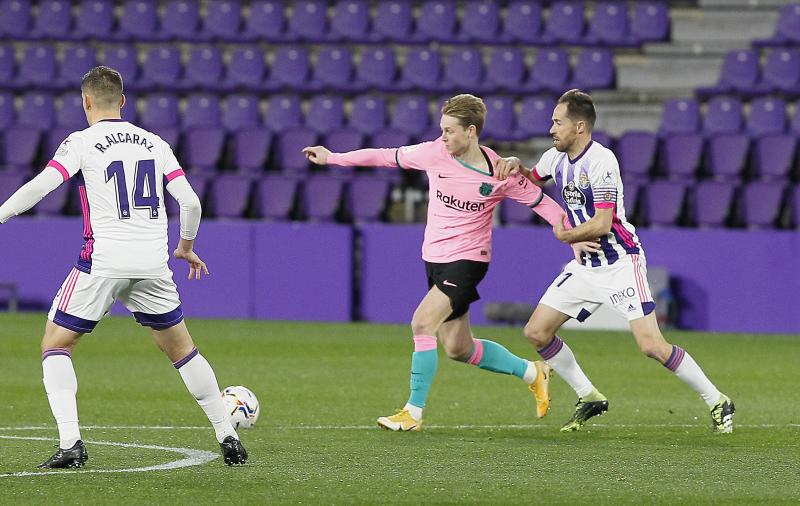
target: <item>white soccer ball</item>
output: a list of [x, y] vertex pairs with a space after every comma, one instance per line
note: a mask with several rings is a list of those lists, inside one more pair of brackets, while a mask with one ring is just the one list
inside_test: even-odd
[[246, 428], [250, 428], [255, 425], [260, 413], [259, 403], [254, 393], [248, 389], [242, 386], [228, 386], [222, 392], [222, 400], [227, 413], [229, 414], [231, 423], [235, 429]]

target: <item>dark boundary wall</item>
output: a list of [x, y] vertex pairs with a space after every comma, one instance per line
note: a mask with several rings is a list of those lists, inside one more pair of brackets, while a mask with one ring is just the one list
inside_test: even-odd
[[[424, 267], [420, 257], [423, 226], [372, 224], [355, 229], [347, 225], [299, 223], [270, 223], [220, 220], [203, 222], [196, 248], [211, 270], [211, 276], [200, 282], [186, 280], [187, 268], [184, 263], [172, 263], [186, 313], [191, 317], [249, 318], [330, 321], [349, 321], [353, 312], [353, 255], [354, 233], [361, 234], [363, 249], [360, 314], [365, 321], [407, 323], [426, 290]], [[794, 261], [800, 248], [800, 236], [797, 232], [722, 230], [662, 229], [640, 231], [649, 263], [669, 269], [681, 308], [679, 324], [688, 329], [737, 332], [773, 332], [800, 333], [800, 273]], [[0, 282], [17, 282], [22, 304], [47, 306], [77, 257], [82, 242], [80, 218], [35, 218], [23, 217], [0, 226]], [[535, 303], [571, 255], [570, 249], [556, 241], [547, 227], [507, 227], [496, 229], [492, 265], [480, 289], [483, 299], [472, 306], [471, 316], [474, 323], [485, 323], [483, 304], [494, 301]], [[171, 247], [177, 242], [177, 223], [171, 227]]]

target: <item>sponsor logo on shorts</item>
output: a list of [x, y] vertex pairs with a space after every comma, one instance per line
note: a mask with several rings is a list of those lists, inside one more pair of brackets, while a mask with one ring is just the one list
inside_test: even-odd
[[449, 280], [445, 280], [444, 279], [443, 284], [447, 286], [457, 287], [457, 285], [453, 283], [448, 281]]
[[632, 287], [628, 287], [614, 293], [610, 296], [610, 300], [612, 305], [616, 305], [628, 299], [634, 298], [636, 295], [636, 290]]
[[634, 312], [636, 309], [634, 305], [633, 304], [629, 304], [627, 311], [630, 312]]

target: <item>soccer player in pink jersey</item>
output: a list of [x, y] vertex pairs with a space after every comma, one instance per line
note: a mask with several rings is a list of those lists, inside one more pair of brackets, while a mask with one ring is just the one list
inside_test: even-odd
[[537, 416], [544, 417], [549, 407], [548, 389], [550, 369], [543, 362], [531, 362], [516, 356], [498, 343], [473, 337], [469, 322], [469, 305], [480, 298], [476, 287], [486, 274], [491, 257], [492, 211], [504, 198], [511, 198], [527, 205], [554, 226], [564, 218], [563, 210], [534, 184], [519, 174], [502, 181], [495, 179], [494, 165], [499, 157], [494, 151], [479, 144], [479, 136], [484, 124], [486, 109], [482, 99], [464, 93], [451, 98], [443, 105], [440, 124], [443, 135], [434, 141], [390, 149], [365, 149], [344, 153], [332, 153], [323, 146], [307, 147], [303, 151], [313, 163], [324, 165], [396, 167], [426, 171], [429, 181], [429, 204], [422, 253], [425, 262], [429, 291], [415, 310], [411, 323], [414, 345], [411, 363], [410, 396], [405, 406], [394, 415], [378, 418], [378, 426], [395, 431], [418, 431], [422, 429], [422, 415], [429, 389], [437, 368], [437, 343], [441, 342], [448, 357], [489, 371], [516, 376], [528, 384], [537, 402]]
[[201, 204], [168, 144], [156, 135], [121, 119], [121, 109], [125, 102], [121, 74], [108, 67], [100, 66], [92, 69], [82, 78], [81, 89], [88, 128], [70, 134], [41, 173], [14, 193], [0, 208], [0, 224], [24, 212], [73, 176], [77, 179], [83, 213], [85, 243], [76, 262], [54, 299], [41, 343], [44, 387], [58, 428], [60, 442], [58, 451], [37, 467], [44, 468], [82, 467], [89, 457], [81, 437], [76, 399], [77, 381], [71, 356], [81, 336], [92, 331], [116, 300], [120, 300], [143, 326], [150, 327], [155, 342], [173, 363], [189, 391], [206, 414], [213, 427], [226, 464], [245, 464], [247, 455], [224, 407], [214, 371], [195, 346], [186, 326], [178, 292], [168, 265], [169, 249], [164, 197], [166, 189], [180, 204], [180, 242], [172, 255], [189, 263], [189, 279], [201, 279], [201, 273], [208, 274], [207, 266], [192, 249], [201, 219]]
[[497, 168], [499, 179], [522, 173], [533, 180], [553, 179], [560, 191], [572, 228], [566, 231], [559, 221], [553, 226], [556, 237], [566, 244], [599, 239], [600, 251], [584, 253], [569, 263], [552, 283], [540, 301], [524, 330], [525, 335], [542, 357], [575, 391], [578, 397], [575, 413], [561, 429], [565, 432], [577, 430], [589, 419], [608, 410], [608, 402], [583, 372], [570, 348], [555, 333], [571, 317], [583, 322], [602, 304], [608, 304], [629, 321], [631, 330], [640, 349], [645, 355], [658, 361], [700, 395], [709, 407], [714, 433], [730, 433], [733, 429], [734, 402], [715, 387], [689, 353], [665, 340], [658, 326], [646, 275], [646, 258], [634, 227], [626, 219], [623, 198], [623, 187], [618, 163], [612, 151], [592, 140], [591, 133], [597, 115], [590, 95], [576, 89], [563, 94], [553, 112], [550, 133], [554, 139], [553, 148], [545, 152], [532, 170], [524, 169], [517, 158], [502, 159]]

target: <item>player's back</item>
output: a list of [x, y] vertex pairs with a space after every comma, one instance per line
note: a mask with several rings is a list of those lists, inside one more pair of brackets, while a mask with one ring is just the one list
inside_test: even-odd
[[164, 204], [164, 181], [181, 169], [170, 147], [156, 135], [128, 122], [117, 120], [102, 120], [84, 130], [74, 133], [61, 145], [54, 158], [69, 174], [77, 176], [84, 220], [84, 244], [78, 264], [79, 269], [101, 276], [119, 278], [154, 278], [170, 274], [167, 266], [168, 252], [167, 219]]

